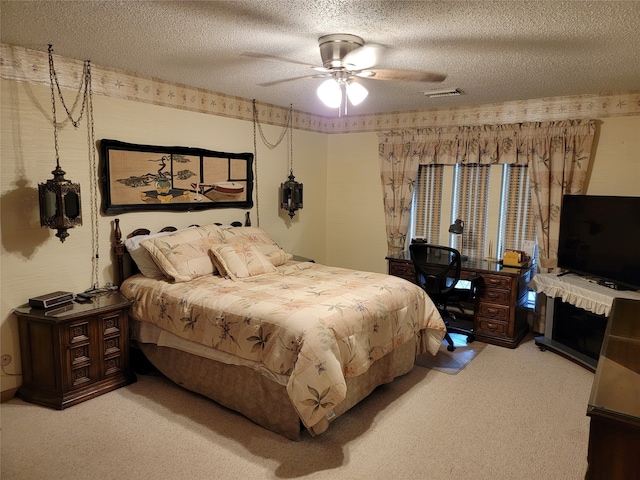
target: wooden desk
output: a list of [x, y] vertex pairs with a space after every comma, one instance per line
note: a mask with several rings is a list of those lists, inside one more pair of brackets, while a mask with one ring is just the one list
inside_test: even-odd
[[638, 457], [640, 450], [640, 301], [628, 299], [616, 298], [613, 304], [598, 362], [587, 413], [590, 418], [590, 430], [588, 454], [588, 467], [586, 479], [626, 479], [639, 478], [640, 472]]
[[[481, 341], [514, 349], [528, 332], [527, 311], [527, 284], [530, 280], [535, 269], [531, 267], [521, 268], [504, 267], [500, 264], [470, 258], [462, 263], [461, 279], [465, 279], [472, 275], [480, 275], [482, 279], [478, 300], [474, 313], [473, 325], [475, 339]], [[415, 283], [415, 271], [408, 251], [386, 257], [389, 263], [388, 273], [405, 279]]]

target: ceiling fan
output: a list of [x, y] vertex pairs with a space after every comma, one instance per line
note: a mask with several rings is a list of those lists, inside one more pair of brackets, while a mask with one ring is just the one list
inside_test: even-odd
[[303, 65], [311, 68], [318, 73], [258, 84], [262, 86], [270, 86], [306, 78], [328, 78], [318, 88], [317, 93], [321, 100], [330, 108], [339, 108], [339, 116], [347, 113], [347, 97], [353, 106], [361, 103], [369, 93], [363, 85], [354, 81], [355, 77], [377, 80], [420, 82], [440, 82], [446, 79], [446, 75], [421, 71], [373, 68], [378, 64], [385, 49], [382, 45], [371, 43], [365, 43], [361, 37], [349, 34], [328, 34], [318, 39], [322, 62], [322, 66], [310, 64], [267, 54], [253, 53], [243, 53], [242, 55], [260, 59], [273, 60]]

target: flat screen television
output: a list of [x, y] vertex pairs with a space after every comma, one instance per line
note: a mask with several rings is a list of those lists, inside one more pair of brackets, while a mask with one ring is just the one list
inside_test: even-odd
[[564, 195], [562, 204], [558, 251], [558, 267], [586, 276], [597, 277], [603, 284], [616, 288], [640, 289], [640, 197], [580, 195]]

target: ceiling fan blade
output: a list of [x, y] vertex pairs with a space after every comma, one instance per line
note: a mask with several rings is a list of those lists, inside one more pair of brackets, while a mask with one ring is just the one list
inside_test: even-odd
[[368, 69], [379, 63], [385, 49], [385, 47], [381, 45], [372, 43], [368, 43], [351, 51], [344, 56], [343, 62], [343, 66], [349, 70], [363, 70]]
[[321, 68], [319, 69], [324, 69], [324, 67], [294, 60], [272, 55], [250, 52], [244, 52], [239, 55], [260, 59], [278, 61], [283, 62], [301, 65], [316, 69]]
[[[382, 69], [371, 69], [356, 73], [357, 76], [379, 80], [403, 81], [422, 82], [441, 82], [445, 80], [447, 76], [443, 74], [434, 73], [410, 70]], [[375, 75], [371, 75], [372, 72]]]
[[272, 86], [289, 82], [303, 79], [312, 78], [318, 78], [327, 76], [329, 75], [318, 74], [320, 75], [309, 75], [305, 76], [288, 78], [289, 79], [277, 80], [268, 82], [260, 83], [257, 85], [264, 87]]

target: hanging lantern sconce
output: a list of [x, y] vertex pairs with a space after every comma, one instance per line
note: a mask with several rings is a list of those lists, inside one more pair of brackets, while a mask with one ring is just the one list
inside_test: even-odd
[[291, 169], [288, 180], [281, 184], [281, 208], [288, 211], [289, 218], [293, 218], [295, 216], [295, 212], [303, 207], [303, 185], [300, 183], [295, 181], [295, 177], [293, 174], [293, 170]]
[[82, 225], [82, 221], [80, 191], [80, 185], [64, 178], [65, 173], [58, 164], [56, 168], [53, 172], [54, 178], [38, 185], [40, 210], [40, 218], [41, 226], [57, 230], [56, 236], [63, 242], [69, 235], [67, 229]]
[[291, 220], [295, 215], [296, 211], [303, 208], [303, 187], [302, 183], [297, 182], [293, 173], [293, 149], [292, 108], [291, 104], [288, 124], [289, 132], [289, 140], [290, 150], [289, 154], [290, 166], [290, 173], [287, 181], [283, 182], [280, 187], [281, 209], [286, 210]]
[[58, 137], [58, 126], [56, 114], [56, 107], [54, 83], [58, 86], [58, 92], [69, 118], [76, 129], [84, 112], [87, 100], [90, 95], [90, 64], [87, 60], [84, 66], [83, 81], [80, 88], [84, 87], [83, 104], [78, 120], [74, 121], [64, 102], [56, 75], [53, 63], [53, 52], [52, 45], [49, 45], [49, 63], [52, 109], [52, 115], [54, 131], [54, 140], [56, 160], [56, 168], [52, 172], [54, 178], [38, 185], [40, 212], [40, 226], [58, 230], [56, 235], [62, 243], [69, 236], [67, 229], [82, 225], [80, 185], [64, 178], [66, 172], [60, 167]]

